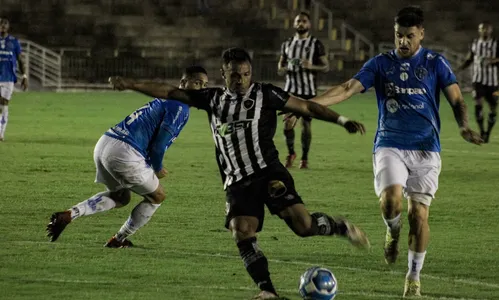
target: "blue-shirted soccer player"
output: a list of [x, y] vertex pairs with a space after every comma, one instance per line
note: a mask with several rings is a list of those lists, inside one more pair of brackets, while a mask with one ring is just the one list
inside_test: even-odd
[[[133, 192], [145, 198], [134, 208], [130, 216], [118, 232], [106, 243], [105, 247], [118, 248], [133, 246], [127, 238], [148, 222], [165, 198], [165, 192], [158, 179], [164, 177], [167, 173], [162, 164], [164, 153], [180, 133], [189, 118], [189, 106], [177, 101], [155, 99], [135, 111], [118, 124], [108, 130], [97, 143], [94, 150], [94, 159], [96, 166], [96, 182], [102, 183], [107, 186], [107, 191], [99, 193], [63, 212], [57, 212], [53, 214], [47, 227], [47, 231], [51, 241], [56, 241], [67, 225], [78, 217], [90, 215], [127, 205]], [[207, 73], [202, 67], [193, 66], [186, 69], [180, 83], [180, 89], [196, 89], [206, 88], [208, 80]]]
[[24, 62], [21, 56], [21, 47], [19, 41], [14, 37], [9, 34], [10, 25], [8, 20], [5, 18], [0, 18], [0, 142], [4, 140], [5, 133], [8, 121], [8, 106], [14, 89], [14, 85], [17, 81], [17, 77], [16, 73], [18, 64], [23, 75], [22, 76], [21, 86], [23, 90], [26, 90], [28, 86], [28, 82]]
[[354, 78], [341, 85], [333, 87], [315, 100], [324, 105], [331, 105], [345, 100], [374, 86], [376, 93], [379, 113], [378, 126], [374, 143], [374, 154], [373, 158], [375, 191], [380, 200], [382, 215], [387, 227], [386, 239], [384, 248], [386, 263], [394, 263], [398, 255], [398, 243], [401, 225], [402, 198], [404, 194], [408, 201], [409, 237], [408, 266], [403, 297], [420, 296], [420, 282], [419, 275], [423, 265], [429, 238], [429, 228], [428, 223], [429, 207], [438, 187], [438, 179], [441, 167], [439, 133], [440, 129], [439, 106], [439, 95], [442, 90], [452, 107], [462, 136], [466, 141], [476, 144], [482, 143], [480, 135], [469, 128], [466, 106], [456, 79], [447, 60], [441, 55], [420, 46], [424, 34], [422, 10], [416, 7], [406, 7], [400, 11], [395, 19], [395, 41], [396, 49], [388, 53], [378, 55], [367, 62]]

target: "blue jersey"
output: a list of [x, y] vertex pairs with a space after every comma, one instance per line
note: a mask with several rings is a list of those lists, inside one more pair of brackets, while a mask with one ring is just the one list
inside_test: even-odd
[[369, 60], [354, 77], [363, 85], [365, 91], [374, 86], [376, 94], [378, 107], [378, 126], [374, 143], [374, 151], [380, 147], [392, 147], [404, 150], [441, 151], [439, 138], [440, 128], [439, 108], [440, 102], [440, 92], [446, 87], [458, 82], [448, 62], [443, 56], [425, 48], [421, 48], [413, 57], [406, 59], [398, 57], [395, 51], [379, 55]]
[[4, 38], [0, 37], [0, 82], [16, 82], [17, 80], [16, 72], [17, 68], [17, 60], [20, 55], [21, 51], [21, 47], [18, 40], [10, 35]]
[[142, 154], [148, 163], [152, 166], [155, 171], [161, 171], [164, 153], [177, 137], [187, 122], [189, 117], [189, 106], [180, 102], [172, 100], [163, 101], [159, 99], [155, 99], [138, 109], [119, 123], [108, 130], [105, 134], [109, 136], [123, 141], [129, 144]]

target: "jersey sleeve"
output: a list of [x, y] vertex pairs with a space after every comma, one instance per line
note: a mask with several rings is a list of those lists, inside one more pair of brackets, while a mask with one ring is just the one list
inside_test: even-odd
[[438, 79], [437, 85], [441, 88], [439, 89], [443, 89], [450, 85], [454, 84], [458, 82], [456, 77], [452, 70], [450, 65], [449, 63], [443, 56], [439, 55], [437, 61], [436, 60], [436, 65], [437, 81]]
[[326, 52], [324, 44], [319, 40], [317, 40], [315, 44], [315, 50], [314, 52], [317, 58], [319, 58], [327, 54], [326, 53]]
[[281, 50], [280, 55], [285, 59], [287, 59], [286, 46], [286, 41], [282, 43], [281, 46]]
[[215, 88], [205, 88], [207, 89], [193, 90], [184, 90], [189, 96], [191, 104], [191, 106], [208, 111], [210, 111], [210, 104], [211, 100], [216, 93], [217, 89]]
[[269, 107], [276, 110], [282, 110], [285, 105], [289, 99], [290, 97], [289, 93], [284, 91], [284, 90], [271, 84], [265, 84], [263, 87], [264, 97], [267, 98], [268, 104]]
[[19, 42], [20, 41], [16, 39], [14, 43], [14, 50], [17, 58], [19, 58], [20, 55], [22, 50], [21, 46]]
[[377, 56], [376, 56], [367, 61], [359, 71], [353, 78], [357, 80], [361, 83], [364, 88], [365, 89], [361, 92], [363, 93], [365, 92], [375, 84], [375, 79], [378, 71], [377, 62]]

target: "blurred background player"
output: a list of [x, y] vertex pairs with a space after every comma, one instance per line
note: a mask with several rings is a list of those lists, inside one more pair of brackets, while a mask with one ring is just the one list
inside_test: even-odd
[[153, 97], [175, 99], [208, 112], [214, 141], [218, 150], [216, 159], [223, 158], [223, 162], [219, 163], [225, 174], [225, 188], [227, 197], [226, 210], [226, 227], [230, 229], [248, 273], [261, 291], [254, 299], [279, 299], [270, 277], [267, 259], [257, 244], [256, 233], [262, 230], [266, 205], [272, 214], [277, 215], [284, 220], [291, 230], [300, 237], [338, 235], [346, 238], [354, 245], [361, 247], [369, 247], [369, 242], [365, 234], [357, 227], [342, 217], [331, 217], [326, 214], [318, 212], [310, 214], [295, 189], [293, 178], [285, 167], [280, 163], [277, 150], [273, 141], [277, 123], [276, 110], [283, 110], [341, 125], [351, 133], [364, 133], [364, 125], [350, 120], [321, 105], [295, 97], [275, 86], [252, 81], [252, 68], [250, 55], [242, 48], [231, 48], [223, 52], [221, 73], [226, 85], [224, 88], [211, 88], [199, 91], [179, 90], [173, 86], [155, 83], [140, 83], [133, 80], [116, 77], [109, 78], [114, 87], [120, 90], [131, 89]]
[[[497, 92], [499, 88], [498, 68], [499, 66], [499, 47], [497, 39], [492, 37], [493, 27], [490, 22], [485, 21], [479, 24], [478, 29], [479, 38], [473, 40], [466, 61], [458, 69], [463, 70], [472, 64], [473, 97], [475, 101], [475, 117], [480, 130], [481, 135], [485, 143], [489, 142], [490, 135], [497, 118], [497, 111], [498, 99]], [[484, 126], [483, 99], [488, 103], [490, 110], [488, 117], [488, 125], [486, 130]]]
[[[96, 182], [102, 183], [106, 185], [108, 191], [99, 193], [63, 212], [57, 212], [53, 214], [47, 227], [48, 235], [51, 241], [56, 241], [66, 226], [76, 218], [122, 207], [129, 203], [131, 196], [131, 191], [139, 195], [144, 196], [144, 200], [135, 207], [130, 216], [118, 232], [109, 240], [105, 246], [113, 248], [129, 247], [133, 245], [127, 238], [147, 223], [154, 213], [165, 199], [165, 192], [158, 179], [164, 177], [167, 173], [162, 164], [164, 153], [180, 133], [189, 118], [189, 106], [174, 100], [163, 101], [159, 99], [155, 99], [131, 114], [122, 121], [107, 131], [99, 140], [94, 151], [94, 159], [97, 171]], [[208, 81], [207, 73], [202, 67], [193, 66], [186, 69], [180, 83], [179, 88], [197, 89], [206, 88]]]
[[387, 229], [384, 250], [386, 263], [395, 263], [399, 252], [398, 244], [401, 227], [402, 198], [404, 194], [408, 201], [409, 238], [408, 265], [403, 297], [420, 296], [420, 272], [423, 266], [429, 239], [429, 207], [438, 188], [438, 179], [441, 168], [439, 132], [440, 132], [439, 101], [440, 90], [443, 91], [453, 110], [462, 138], [471, 143], [478, 144], [482, 142], [480, 135], [469, 128], [466, 106], [455, 76], [447, 60], [441, 55], [420, 46], [424, 36], [423, 23], [424, 19], [422, 9], [415, 7], [406, 7], [399, 11], [395, 19], [395, 50], [370, 59], [354, 77], [340, 86], [333, 87], [315, 100], [324, 105], [332, 105], [348, 99], [353, 95], [375, 87], [379, 113], [373, 158], [375, 191], [380, 200], [380, 206]]
[[18, 64], [22, 74], [21, 86], [23, 90], [26, 90], [28, 86], [28, 80], [24, 62], [21, 56], [21, 47], [19, 41], [14, 37], [9, 34], [10, 25], [8, 20], [5, 18], [0, 18], [0, 142], [4, 141], [6, 128], [8, 121], [8, 106], [14, 89], [14, 85], [17, 81], [17, 77], [16, 73]]
[[[328, 72], [329, 68], [329, 64], [323, 43], [309, 33], [311, 25], [309, 14], [305, 12], [301, 12], [296, 16], [294, 21], [295, 35], [281, 44], [281, 54], [278, 65], [278, 73], [281, 75], [286, 75], [285, 91], [303, 99], [310, 99], [317, 95], [317, 85], [316, 78], [318, 72]], [[286, 115], [284, 118], [284, 133], [288, 150], [285, 167], [291, 167], [296, 157], [294, 146], [295, 135], [294, 128], [298, 119], [294, 116]], [[302, 156], [300, 164], [300, 168], [308, 168], [308, 154], [311, 142], [311, 118], [306, 117], [302, 117], [302, 134], [301, 138], [302, 148]]]

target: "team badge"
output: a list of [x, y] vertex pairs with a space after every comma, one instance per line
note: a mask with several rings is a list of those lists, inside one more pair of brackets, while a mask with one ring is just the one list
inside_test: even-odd
[[422, 81], [428, 74], [428, 72], [424, 67], [420, 66], [413, 72], [418, 80]]
[[252, 108], [253, 108], [254, 104], [255, 104], [255, 100], [251, 99], [252, 98], [248, 98], [244, 100], [243, 101], [243, 105], [244, 109], [248, 110]]

